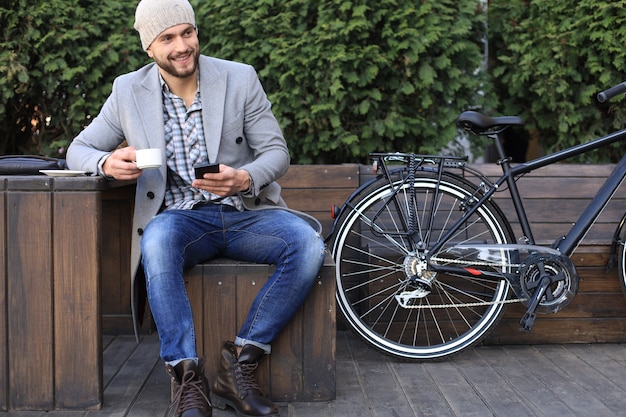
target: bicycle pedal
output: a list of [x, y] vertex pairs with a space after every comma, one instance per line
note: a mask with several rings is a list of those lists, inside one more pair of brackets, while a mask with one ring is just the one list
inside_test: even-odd
[[526, 312], [520, 321], [520, 331], [526, 333], [530, 332], [534, 324], [534, 322], [536, 318], [536, 314], [534, 313]]

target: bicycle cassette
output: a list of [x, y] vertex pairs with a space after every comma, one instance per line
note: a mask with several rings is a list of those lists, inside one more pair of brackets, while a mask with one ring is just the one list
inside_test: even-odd
[[559, 255], [547, 253], [536, 254], [532, 254], [526, 258], [521, 266], [520, 273], [521, 298], [524, 299], [524, 305], [529, 306], [533, 299], [536, 289], [543, 278], [546, 277], [550, 279], [550, 283], [545, 292], [541, 298], [535, 311], [542, 314], [558, 312], [568, 305], [576, 294], [578, 289], [578, 276], [573, 263], [569, 258]]

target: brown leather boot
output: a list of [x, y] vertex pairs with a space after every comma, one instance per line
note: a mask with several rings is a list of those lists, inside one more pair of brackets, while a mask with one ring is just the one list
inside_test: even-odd
[[211, 392], [211, 398], [216, 408], [225, 409], [227, 405], [234, 409], [239, 417], [261, 416], [266, 417], [271, 416], [275, 417], [279, 416], [279, 411], [272, 401], [263, 395], [256, 381], [254, 373], [258, 366], [258, 362], [265, 352], [261, 349], [252, 345], [245, 345], [238, 358], [235, 345], [231, 342], [224, 342], [221, 354], [221, 360], [216, 379]]
[[208, 395], [208, 385], [203, 370], [203, 359], [198, 364], [193, 360], [184, 360], [173, 367], [170, 365], [166, 365], [166, 371], [172, 377], [173, 397], [168, 410], [174, 409], [176, 417], [212, 417], [212, 407]]

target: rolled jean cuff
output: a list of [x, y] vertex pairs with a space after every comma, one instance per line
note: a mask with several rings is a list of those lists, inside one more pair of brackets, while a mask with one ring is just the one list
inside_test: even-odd
[[270, 354], [271, 352], [271, 345], [244, 339], [238, 336], [237, 336], [234, 341], [235, 346], [244, 347], [242, 346], [248, 345], [252, 345], [257, 347], [263, 349], [266, 354]]
[[185, 360], [194, 360], [197, 365], [198, 363], [198, 358], [196, 357], [188, 357], [190, 358], [185, 358], [179, 359], [172, 361], [165, 361], [166, 365], [170, 365], [173, 367], [174, 367], [181, 362]]

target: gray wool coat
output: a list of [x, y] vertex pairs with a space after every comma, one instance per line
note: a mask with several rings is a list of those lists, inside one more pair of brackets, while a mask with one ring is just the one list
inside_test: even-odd
[[[287, 208], [280, 194], [281, 188], [275, 181], [287, 171], [290, 161], [287, 145], [255, 70], [249, 65], [222, 60], [206, 56], [200, 56], [200, 92], [202, 100], [202, 118], [209, 161], [248, 170], [254, 187], [242, 198], [247, 209]], [[72, 142], [67, 151], [67, 164], [70, 169], [97, 173], [99, 163], [124, 141], [137, 149], [150, 148], [161, 148], [165, 153], [164, 124], [161, 84], [156, 64], [151, 63], [134, 72], [120, 76], [114, 81], [112, 91], [98, 115]], [[137, 305], [136, 277], [140, 263], [140, 241], [143, 230], [151, 219], [161, 210], [165, 192], [167, 169], [165, 164], [159, 169], [144, 171], [137, 181], [135, 203], [130, 267], [133, 321], [136, 335], [139, 329]], [[321, 227], [318, 221], [303, 213], [295, 212], [308, 221], [321, 234]]]

